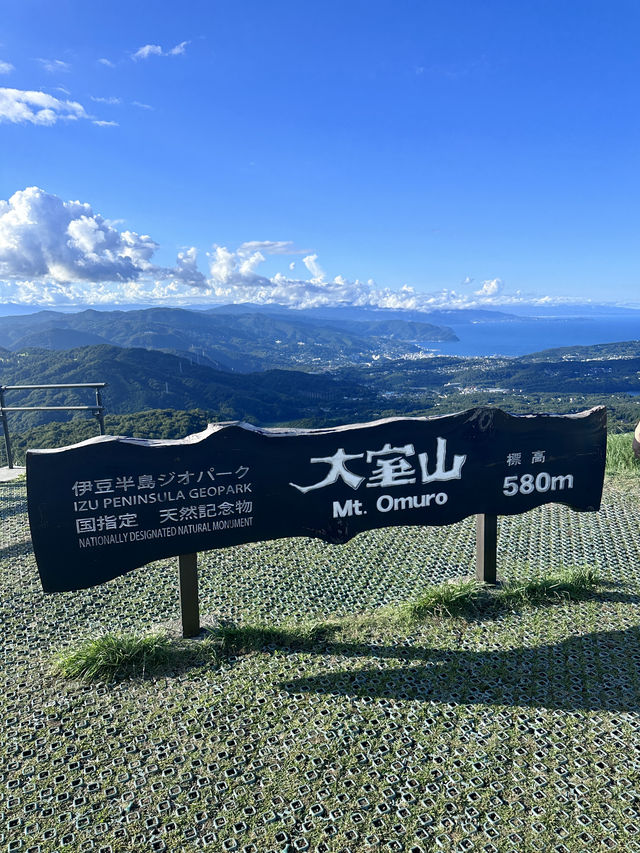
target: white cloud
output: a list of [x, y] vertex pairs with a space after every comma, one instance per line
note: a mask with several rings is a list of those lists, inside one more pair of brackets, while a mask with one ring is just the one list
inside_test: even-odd
[[0, 276], [11, 278], [46, 278], [56, 282], [69, 282], [128, 281], [136, 278], [143, 272], [152, 268], [150, 260], [158, 245], [148, 236], [128, 231], [119, 232], [109, 225], [86, 204], [76, 201], [67, 202], [36, 187], [32, 187], [16, 193], [7, 201], [0, 200]]
[[148, 44], [139, 48], [132, 56], [133, 60], [146, 59], [154, 55], [160, 56], [164, 55], [163, 49], [160, 45]]
[[38, 61], [47, 72], [54, 73], [62, 72], [66, 73], [71, 70], [71, 65], [67, 62], [55, 59], [54, 60], [39, 58]]
[[6, 74], [10, 73], [14, 70], [14, 66], [10, 63], [5, 61], [0, 60], [0, 74]]
[[197, 266], [197, 251], [194, 247], [190, 247], [179, 253], [177, 257], [177, 262], [175, 267], [169, 271], [170, 284], [175, 287], [177, 285], [187, 285], [193, 288], [206, 288], [206, 280], [204, 276]]
[[106, 58], [100, 58], [96, 61], [101, 64], [105, 66], [110, 68], [114, 68], [115, 67], [115, 63]]
[[276, 255], [283, 254], [287, 255], [292, 254], [303, 254], [304, 250], [298, 250], [291, 241], [249, 241], [242, 243], [238, 250], [239, 253], [246, 252], [253, 252], [258, 251], [267, 254]]
[[95, 102], [110, 105], [117, 105], [121, 104], [121, 99], [117, 97], [100, 97], [90, 96], [90, 99]]
[[475, 295], [486, 297], [493, 297], [498, 295], [503, 290], [503, 284], [500, 278], [489, 280], [485, 280], [482, 286], [479, 290], [475, 291]]
[[238, 266], [238, 254], [232, 252], [225, 247], [215, 246], [210, 264], [210, 272], [214, 281], [226, 284], [237, 278], [236, 273]]
[[187, 45], [189, 44], [189, 41], [184, 41], [173, 47], [169, 52], [169, 55], [181, 55], [185, 53]]
[[93, 211], [89, 204], [73, 201], [67, 202], [36, 187], [32, 187], [15, 193], [8, 201], [0, 200], [0, 301], [17, 301], [29, 304], [94, 304], [173, 299], [179, 301], [180, 296], [207, 287], [206, 279], [197, 266], [196, 248], [187, 248], [179, 253], [175, 267], [167, 268], [154, 265], [152, 259], [159, 245], [149, 236], [115, 228], [114, 224]]
[[38, 125], [52, 125], [61, 120], [75, 120], [88, 118], [83, 106], [76, 101], [62, 100], [43, 92], [0, 87], [0, 122], [21, 123], [30, 123]]
[[311, 254], [303, 258], [303, 263], [312, 275], [311, 281], [315, 283], [322, 283], [325, 279], [325, 274], [317, 261], [317, 254]]
[[[303, 262], [311, 276], [307, 279], [291, 278], [279, 272], [270, 278], [259, 274], [258, 267], [264, 260], [265, 247], [272, 244], [244, 243], [235, 252], [223, 246], [215, 246], [209, 257], [210, 263], [208, 286], [211, 296], [218, 301], [232, 302], [273, 303], [297, 309], [346, 305], [368, 307], [428, 311], [438, 309], [467, 308], [536, 301], [519, 295], [509, 297], [504, 295], [500, 278], [486, 281], [480, 290], [470, 294], [464, 294], [448, 289], [431, 293], [420, 292], [406, 284], [398, 290], [378, 286], [375, 281], [351, 281], [340, 275], [329, 280], [320, 265], [316, 254], [305, 255]], [[248, 252], [249, 247], [262, 249], [253, 253]], [[289, 263], [288, 267], [291, 272], [296, 263]]]
[[104, 127], [118, 127], [119, 123], [115, 121], [97, 120], [93, 120], [92, 123], [97, 126]]
[[264, 255], [258, 251], [242, 259], [238, 266], [238, 269], [241, 276], [246, 277], [252, 275], [259, 264], [265, 261]]
[[270, 278], [258, 274], [257, 268], [265, 259], [261, 252], [247, 253], [247, 247], [261, 245], [257, 243], [245, 243], [235, 252], [223, 246], [215, 246], [210, 256], [210, 276], [208, 284], [212, 296], [222, 301], [268, 303], [275, 303], [294, 308], [303, 308], [343, 304], [380, 304], [390, 292], [377, 291], [372, 283], [350, 282], [338, 276], [331, 282], [326, 281], [316, 255], [308, 255], [302, 260], [313, 277], [309, 280], [293, 279], [279, 273]]
[[[93, 284], [90, 289], [82, 284], [23, 279], [9, 282], [0, 280], [0, 304], [11, 302], [35, 307], [65, 307], [94, 305], [109, 308], [117, 305], [146, 304], [156, 306], [160, 304], [177, 305], [188, 305], [193, 303], [195, 291], [178, 279], [160, 280], [148, 279], [118, 283], [106, 282]], [[202, 297], [198, 294], [195, 298], [201, 301]]]
[[132, 60], [141, 60], [150, 58], [152, 56], [159, 56], [163, 57], [181, 55], [185, 53], [189, 41], [184, 41], [165, 51], [160, 45], [154, 44], [147, 44], [137, 49], [132, 55]]
[[150, 105], [138, 101], [134, 101], [133, 100], [132, 105], [145, 110], [154, 110], [154, 107]]

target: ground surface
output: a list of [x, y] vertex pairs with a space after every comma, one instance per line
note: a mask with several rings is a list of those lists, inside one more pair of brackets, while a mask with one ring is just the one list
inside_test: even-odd
[[26, 468], [17, 466], [10, 468], [6, 466], [2, 466], [0, 469], [0, 482], [8, 482], [22, 477], [26, 473]]
[[[548, 507], [500, 522], [499, 559], [502, 575], [531, 577], [563, 565], [595, 565], [613, 585], [587, 601], [534, 607], [471, 620], [432, 617], [404, 631], [358, 625], [311, 650], [272, 648], [227, 660], [220, 668], [188, 665], [156, 676], [88, 686], [52, 676], [51, 654], [84, 638], [113, 630], [144, 631], [167, 624], [178, 615], [175, 559], [159, 562], [90, 591], [44, 596], [41, 590], [29, 539], [24, 482], [0, 483], [0, 549], [2, 598], [3, 716], [0, 779], [0, 836], [4, 850], [37, 851], [304, 851], [452, 851], [603, 850], [640, 851], [640, 502], [634, 489], [609, 487], [600, 514], [579, 514], [562, 507]], [[225, 619], [274, 623], [317, 616], [357, 613], [415, 598], [428, 584], [474, 572], [474, 524], [472, 519], [444, 529], [395, 529], [363, 535], [342, 547], [299, 539], [201, 554], [201, 606], [204, 623]]]

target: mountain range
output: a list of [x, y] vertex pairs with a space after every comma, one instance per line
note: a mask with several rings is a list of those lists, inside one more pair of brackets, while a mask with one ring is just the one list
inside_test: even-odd
[[369, 312], [360, 310], [355, 317], [347, 313], [326, 316], [283, 309], [268, 312], [247, 310], [245, 306], [233, 306], [234, 310], [197, 311], [174, 308], [154, 308], [130, 311], [98, 311], [91, 309], [72, 314], [44, 311], [29, 315], [0, 317], [0, 345], [14, 351], [36, 348], [66, 350], [76, 347], [106, 344], [129, 348], [140, 347], [187, 356], [193, 360], [220, 369], [242, 372], [293, 367], [324, 369], [329, 366], [366, 362], [382, 355], [395, 358], [420, 352], [428, 343], [458, 340], [450, 328], [425, 321], [419, 317], [403, 317], [397, 312]]

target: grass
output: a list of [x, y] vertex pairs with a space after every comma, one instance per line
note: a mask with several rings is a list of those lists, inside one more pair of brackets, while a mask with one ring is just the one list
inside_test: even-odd
[[484, 585], [473, 579], [468, 580], [452, 581], [433, 586], [423, 593], [417, 601], [409, 603], [403, 608], [404, 613], [412, 621], [420, 620], [430, 615], [443, 615], [454, 616], [472, 611], [478, 602], [484, 589]]
[[270, 646], [277, 647], [286, 647], [294, 649], [304, 649], [309, 648], [329, 639], [340, 627], [340, 621], [336, 620], [332, 622], [315, 622], [287, 627], [275, 627], [261, 624], [244, 626], [226, 625], [211, 632], [211, 636], [220, 638], [222, 652], [241, 654]]
[[168, 635], [155, 633], [145, 636], [122, 634], [108, 634], [85, 641], [74, 649], [61, 652], [53, 658], [54, 671], [65, 678], [88, 681], [111, 681], [122, 678], [151, 676], [189, 664], [218, 664], [221, 658], [246, 654], [265, 649], [286, 649], [302, 651], [317, 648], [331, 640], [336, 634], [354, 636], [368, 628], [374, 630], [384, 624], [388, 627], [424, 622], [429, 616], [444, 617], [468, 616], [501, 608], [512, 608], [564, 600], [584, 600], [602, 583], [598, 575], [590, 566], [563, 569], [555, 574], [526, 581], [513, 581], [494, 591], [474, 579], [451, 581], [433, 586], [415, 601], [396, 607], [382, 608], [380, 613], [282, 626], [270, 626], [265, 624], [225, 625], [208, 631], [206, 639], [197, 643], [173, 640]]
[[508, 606], [514, 606], [532, 604], [556, 599], [581, 600], [587, 597], [598, 587], [602, 585], [602, 580], [594, 569], [590, 567], [572, 567], [561, 570], [556, 574], [522, 582], [513, 581], [506, 583], [497, 596], [501, 604]]
[[145, 636], [121, 633], [109, 633], [96, 638], [86, 640], [73, 649], [58, 653], [53, 660], [53, 669], [57, 674], [69, 679], [89, 681], [109, 681], [129, 677], [141, 677], [161, 671], [165, 672], [170, 667], [177, 668], [189, 662], [200, 662], [217, 663], [217, 650], [211, 641], [195, 645], [173, 640], [167, 634], [153, 633]]
[[109, 681], [126, 674], [144, 674], [148, 668], [152, 668], [169, 663], [173, 650], [170, 638], [162, 634], [155, 634], [140, 636], [114, 633], [87, 640], [75, 648], [60, 653], [54, 660], [54, 668], [61, 675], [73, 679]]
[[311, 648], [330, 638], [346, 620], [331, 621], [279, 627], [258, 624], [241, 626], [228, 625], [208, 630], [204, 640], [196, 642], [173, 639], [166, 634], [154, 633], [147, 635], [112, 633], [85, 640], [72, 649], [60, 652], [52, 658], [53, 671], [64, 678], [85, 681], [112, 681], [119, 679], [152, 676], [188, 666], [209, 664], [216, 667], [222, 656], [242, 655], [266, 648], [286, 648], [300, 650]]
[[633, 433], [609, 434], [607, 442], [606, 473], [610, 475], [631, 474], [640, 475], [640, 460], [636, 459], [632, 447]]
[[602, 580], [593, 567], [566, 567], [555, 573], [528, 580], [510, 581], [494, 590], [473, 579], [447, 582], [430, 588], [419, 599], [404, 606], [403, 613], [412, 621], [419, 621], [431, 615], [466, 616], [493, 609], [531, 605], [559, 600], [581, 600], [587, 597], [598, 587], [602, 585]]

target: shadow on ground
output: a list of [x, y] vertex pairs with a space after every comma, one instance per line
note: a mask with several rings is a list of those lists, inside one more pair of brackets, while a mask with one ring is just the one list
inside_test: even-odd
[[[279, 682], [277, 686], [293, 695], [315, 693], [375, 700], [382, 698], [467, 705], [531, 706], [562, 710], [602, 710], [632, 712], [640, 710], [640, 625], [628, 629], [598, 632], [571, 637], [557, 643], [492, 650], [447, 649], [407, 644], [385, 645], [332, 641], [329, 633], [300, 642], [299, 636], [284, 629], [267, 629], [268, 641], [260, 647], [261, 651], [295, 654], [302, 650], [320, 659], [331, 660], [331, 666], [316, 675]], [[215, 668], [222, 663], [233, 666], [241, 653], [238, 646], [221, 651], [219, 645], [206, 644], [200, 648], [191, 641], [177, 641], [170, 662], [147, 673], [147, 677], [170, 677], [191, 671]], [[348, 659], [370, 659], [365, 666], [348, 664]], [[202, 632], [213, 641], [217, 631]], [[244, 629], [235, 627], [234, 633], [241, 636]], [[389, 661], [398, 661], [398, 666], [391, 666]]]
[[[318, 693], [376, 699], [383, 698], [465, 704], [531, 705], [553, 709], [636, 711], [640, 708], [640, 628], [634, 627], [626, 630], [610, 631], [573, 637], [556, 644], [491, 651], [451, 650], [397, 646], [371, 646], [364, 644], [341, 644], [325, 647], [324, 651], [346, 657], [372, 657], [381, 662], [393, 658], [404, 660], [404, 665], [397, 668], [380, 665], [354, 670], [331, 670], [319, 675], [282, 682], [280, 687], [293, 694]], [[425, 661], [423, 665], [410, 664], [417, 660]]]
[[33, 555], [33, 547], [30, 539], [14, 543], [14, 544], [0, 548], [0, 560], [10, 557], [27, 557]]

